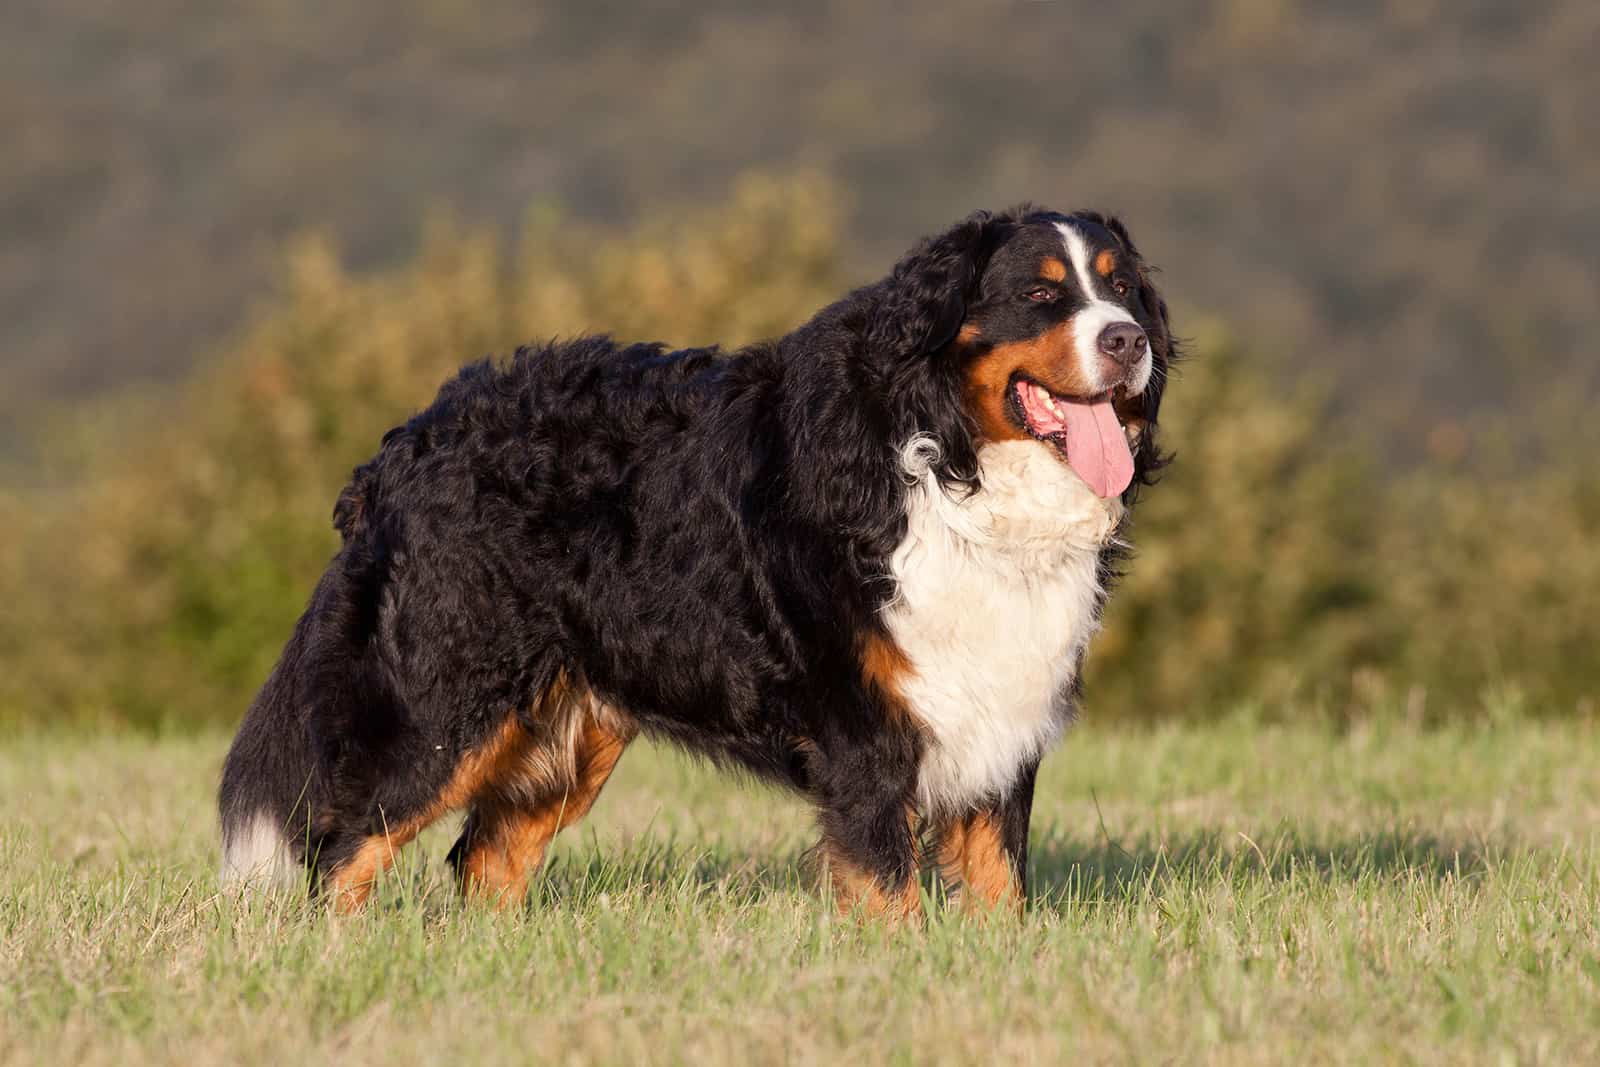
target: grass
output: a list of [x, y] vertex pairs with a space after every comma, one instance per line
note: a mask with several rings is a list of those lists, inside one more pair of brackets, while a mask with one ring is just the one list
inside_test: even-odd
[[798, 803], [642, 746], [630, 752], [591, 820], [563, 839], [525, 911], [500, 917], [459, 907], [441, 863], [453, 827], [440, 827], [407, 853], [370, 914], [342, 922], [297, 902], [230, 903], [214, 896], [211, 790], [226, 738], [19, 737], [0, 752], [0, 1063], [516, 1062], [853, 1063], [1131, 1061], [1140, 1062], [1600, 1062], [1600, 724], [1512, 719], [1426, 730], [1384, 720], [1338, 731], [1321, 725], [1268, 726], [1241, 717], [1215, 726], [1122, 730], [1085, 723], [1046, 764], [1035, 815], [1032, 910], [1023, 922], [973, 922], [939, 906], [925, 929], [895, 931], [833, 918], [799, 873], [810, 824]]

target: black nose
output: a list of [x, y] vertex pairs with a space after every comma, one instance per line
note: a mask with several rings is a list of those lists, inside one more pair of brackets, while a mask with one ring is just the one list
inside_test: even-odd
[[1110, 324], [1101, 333], [1098, 340], [1098, 347], [1102, 354], [1121, 364], [1128, 364], [1133, 362], [1144, 354], [1148, 346], [1148, 342], [1145, 332], [1137, 324], [1126, 322]]

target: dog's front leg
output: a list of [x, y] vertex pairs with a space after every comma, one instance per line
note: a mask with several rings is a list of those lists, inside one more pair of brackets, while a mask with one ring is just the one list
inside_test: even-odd
[[1006, 908], [1020, 912], [1026, 899], [1027, 883], [1028, 834], [1038, 761], [1033, 761], [1020, 771], [1017, 781], [998, 803], [982, 805], [940, 824], [934, 835], [937, 860], [946, 882], [960, 886], [962, 903], [969, 908]]
[[916, 769], [915, 751], [909, 746], [888, 743], [857, 748], [825, 768], [819, 790], [820, 814], [823, 836], [819, 851], [824, 875], [840, 911], [896, 920], [921, 918], [921, 897], [919, 885], [918, 815], [913, 801]]

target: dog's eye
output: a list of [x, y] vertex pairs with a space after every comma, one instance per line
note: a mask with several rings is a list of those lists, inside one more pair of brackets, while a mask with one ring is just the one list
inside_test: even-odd
[[1024, 295], [1030, 301], [1045, 303], [1054, 301], [1059, 295], [1057, 290], [1044, 286], [1036, 286], [1026, 291]]
[[1113, 282], [1113, 289], [1119, 297], [1125, 298], [1130, 291], [1130, 287], [1127, 281], [1119, 278]]

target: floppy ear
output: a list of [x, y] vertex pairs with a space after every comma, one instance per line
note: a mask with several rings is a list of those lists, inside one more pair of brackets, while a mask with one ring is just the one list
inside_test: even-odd
[[1010, 220], [979, 211], [938, 236], [923, 241], [896, 265], [889, 276], [871, 288], [875, 298], [864, 338], [871, 359], [877, 364], [893, 425], [889, 429], [897, 448], [916, 436], [925, 439], [927, 466], [947, 488], [977, 489], [978, 459], [962, 399], [958, 362], [931, 358], [955, 339], [978, 288], [982, 273]]
[[1148, 331], [1153, 356], [1159, 366], [1163, 368], [1177, 358], [1169, 321], [1167, 303], [1154, 283], [1152, 276], [1157, 269], [1145, 265], [1141, 259], [1139, 268], [1140, 288], [1140, 303], [1147, 316], [1154, 325], [1154, 329]]
[[1137, 265], [1140, 284], [1140, 298], [1141, 308], [1156, 327], [1155, 331], [1148, 331], [1153, 354], [1160, 363], [1164, 364], [1176, 358], [1170, 327], [1166, 302], [1154, 284], [1152, 278], [1157, 269], [1147, 264], [1134, 244], [1125, 225], [1117, 217], [1106, 217], [1103, 222], [1121, 243]]
[[1130, 498], [1139, 485], [1152, 484], [1156, 473], [1170, 461], [1171, 457], [1161, 452], [1157, 443], [1157, 419], [1170, 365], [1179, 358], [1179, 353], [1171, 332], [1166, 301], [1152, 279], [1157, 269], [1147, 264], [1139, 253], [1123, 223], [1117, 218], [1108, 218], [1104, 222], [1126, 249], [1137, 265], [1141, 319], [1151, 325], [1146, 331], [1150, 342], [1153, 364], [1152, 378], [1139, 401], [1138, 417], [1144, 422], [1134, 455], [1136, 478], [1129, 492]]
[[988, 256], [992, 251], [1000, 224], [989, 212], [979, 211], [939, 236], [927, 239], [900, 260], [884, 283], [886, 293], [871, 334], [872, 346], [881, 353], [902, 359], [934, 353], [952, 342], [973, 299]]
[[1143, 394], [1143, 417], [1146, 423], [1135, 452], [1136, 484], [1152, 484], [1158, 471], [1170, 462], [1171, 456], [1162, 452], [1157, 444], [1157, 419], [1171, 364], [1177, 359], [1177, 353], [1171, 332], [1167, 304], [1150, 277], [1152, 270], [1140, 261], [1140, 303], [1153, 327], [1146, 332], [1150, 340], [1152, 359], [1152, 376]]

